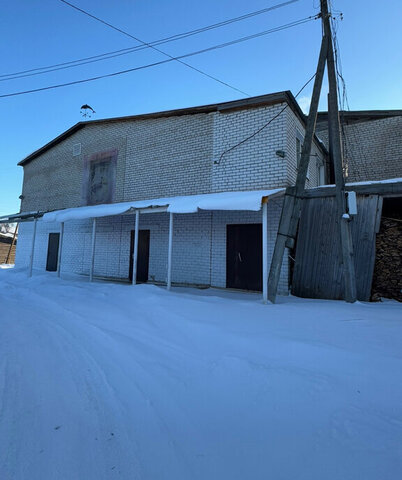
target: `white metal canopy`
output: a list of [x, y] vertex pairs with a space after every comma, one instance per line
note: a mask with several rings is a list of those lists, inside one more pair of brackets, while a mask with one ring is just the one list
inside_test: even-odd
[[88, 206], [71, 208], [49, 212], [43, 215], [43, 221], [48, 222], [63, 222], [71, 220], [94, 218], [132, 213], [139, 209], [142, 213], [150, 213], [164, 211], [171, 213], [195, 213], [200, 210], [240, 210], [259, 211], [262, 205], [263, 199], [278, 196], [284, 194], [285, 188], [276, 188], [278, 189], [248, 191], [224, 192], [209, 194], [184, 196], [170, 197], [164, 197], [155, 199]]
[[[267, 202], [269, 198], [280, 196], [286, 191], [283, 187], [275, 189], [251, 191], [223, 192], [211, 194], [171, 197], [130, 202], [78, 207], [44, 213], [41, 220], [45, 222], [61, 222], [58, 268], [57, 273], [60, 277], [64, 228], [64, 222], [74, 220], [92, 219], [92, 240], [91, 244], [90, 281], [93, 279], [96, 239], [96, 219], [102, 217], [135, 213], [135, 230], [133, 260], [133, 277], [132, 284], [136, 283], [138, 247], [138, 237], [140, 213], [146, 213], [169, 212], [168, 258], [167, 267], [167, 289], [171, 289], [173, 230], [173, 214], [195, 213], [201, 210], [253, 211], [262, 211], [262, 230], [263, 250], [262, 254], [263, 272], [263, 301], [267, 302], [268, 260], [268, 215]], [[30, 259], [29, 276], [31, 276], [33, 263], [35, 243], [37, 218], [35, 218]]]

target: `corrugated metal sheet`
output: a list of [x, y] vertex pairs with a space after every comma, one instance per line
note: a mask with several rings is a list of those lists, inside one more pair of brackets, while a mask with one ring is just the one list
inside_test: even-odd
[[[310, 298], [337, 299], [343, 298], [343, 284], [342, 263], [338, 222], [336, 215], [336, 204], [335, 197], [305, 198], [302, 203], [302, 209], [299, 227], [292, 287], [292, 293], [298, 296]], [[366, 301], [370, 300], [371, 287], [375, 258], [375, 238], [378, 218], [381, 214], [378, 195], [357, 196], [358, 213], [352, 220], [352, 234], [356, 274], [357, 290], [357, 296], [359, 300]]]

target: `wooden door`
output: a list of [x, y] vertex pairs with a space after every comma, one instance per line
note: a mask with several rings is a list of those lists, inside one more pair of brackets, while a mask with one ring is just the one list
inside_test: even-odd
[[[137, 276], [136, 281], [139, 283], [144, 283], [148, 281], [149, 261], [150, 237], [150, 230], [139, 230], [138, 243], [137, 271]], [[135, 233], [133, 229], [131, 232], [130, 253], [129, 278], [132, 282], [133, 274], [133, 264], [134, 242], [134, 235]]]
[[261, 224], [241, 224], [239, 225], [227, 225], [226, 275], [226, 284], [228, 288], [234, 288], [247, 290], [262, 291], [262, 228]]
[[46, 271], [57, 271], [58, 263], [59, 242], [60, 238], [60, 233], [50, 233], [48, 240], [48, 249], [47, 256]]

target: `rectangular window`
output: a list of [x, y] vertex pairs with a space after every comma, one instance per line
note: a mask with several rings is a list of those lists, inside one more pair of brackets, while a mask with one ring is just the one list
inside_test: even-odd
[[86, 157], [84, 161], [83, 196], [83, 205], [91, 205], [112, 203], [114, 200], [116, 170], [117, 150], [111, 150], [103, 152], [97, 153]]
[[324, 185], [325, 183], [325, 169], [324, 165], [318, 165], [318, 185]]
[[296, 165], [298, 169], [299, 167], [301, 158], [301, 154], [302, 144], [300, 139], [298, 138], [296, 138]]
[[109, 158], [104, 160], [91, 162], [90, 166], [90, 170], [88, 192], [88, 204], [101, 204], [110, 202], [111, 183], [111, 159]]

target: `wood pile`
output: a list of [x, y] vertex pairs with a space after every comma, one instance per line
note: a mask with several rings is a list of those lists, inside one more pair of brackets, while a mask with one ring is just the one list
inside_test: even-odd
[[372, 301], [381, 301], [381, 297], [394, 299], [402, 302], [402, 219], [396, 218], [389, 218], [383, 216], [381, 222], [380, 229], [376, 239], [376, 259], [373, 278], [372, 289]]
[[[5, 263], [9, 252], [10, 246], [10, 244], [6, 243], [0, 241], [0, 264]], [[9, 261], [10, 264], [14, 264], [15, 260], [15, 255], [16, 247], [15, 244], [12, 248], [10, 256]]]

